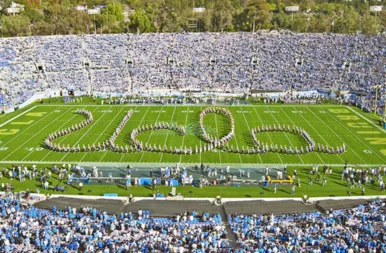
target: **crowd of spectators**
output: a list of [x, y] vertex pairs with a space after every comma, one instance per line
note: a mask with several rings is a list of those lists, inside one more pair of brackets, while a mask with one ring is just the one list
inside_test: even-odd
[[173, 218], [159, 218], [150, 216], [149, 210], [139, 210], [135, 213], [108, 214], [100, 210], [89, 207], [83, 207], [79, 209], [68, 207], [63, 210], [59, 210], [54, 206], [49, 210], [39, 209], [31, 205], [24, 205], [12, 196], [0, 198], [0, 251], [5, 253], [16, 252], [124, 252], [217, 252], [229, 250], [229, 244], [226, 238], [226, 231], [219, 214], [210, 215], [207, 211], [201, 214], [193, 211], [180, 214]]
[[331, 210], [326, 214], [318, 212], [310, 213], [276, 215], [228, 215], [228, 221], [233, 231], [237, 235], [239, 247], [245, 250], [245, 252], [258, 250], [255, 252], [307, 252], [382, 252], [386, 250], [385, 219], [385, 201], [377, 200], [365, 205], [360, 205], [354, 208], [339, 210]]
[[[228, 214], [229, 230], [219, 214], [210, 214], [206, 212], [186, 211], [173, 217], [153, 217], [148, 210], [139, 210], [135, 213], [108, 214], [102, 210], [90, 207], [74, 208], [70, 207], [60, 210], [53, 206], [51, 210], [38, 209], [32, 205], [24, 204], [12, 195], [5, 195], [0, 198], [0, 252], [145, 252], [274, 252], [382, 252], [386, 250], [385, 217], [385, 201], [377, 200], [353, 208], [327, 211], [327, 213], [315, 212], [275, 215], [271, 214], [257, 215]], [[236, 242], [230, 244], [228, 231], [236, 234]]]
[[[382, 35], [369, 36], [361, 35], [292, 34], [266, 33], [180, 33], [157, 34], [84, 35], [13, 38], [0, 40], [0, 83], [3, 83], [1, 103], [21, 103], [28, 99], [32, 94], [47, 89], [71, 89], [83, 91], [122, 92], [131, 90], [140, 91], [151, 89], [178, 90], [204, 90], [238, 92], [254, 90], [302, 90], [338, 88], [342, 90], [361, 90], [367, 92], [375, 85], [385, 83], [386, 79], [386, 38]], [[383, 87], [380, 92], [385, 92]]]

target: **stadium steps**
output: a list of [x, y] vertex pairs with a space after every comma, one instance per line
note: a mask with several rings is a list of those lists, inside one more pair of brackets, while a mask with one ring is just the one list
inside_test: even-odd
[[224, 206], [222, 205], [219, 211], [219, 213], [224, 224], [227, 232], [227, 239], [229, 243], [231, 248], [236, 249], [237, 245], [237, 239], [235, 233], [232, 231], [228, 222], [227, 215]]
[[354, 199], [338, 200], [332, 200], [334, 199], [319, 201], [316, 204], [316, 206], [320, 212], [325, 213], [330, 210], [335, 210], [351, 208], [361, 205], [367, 204], [370, 201], [366, 199], [356, 199], [352, 198]]

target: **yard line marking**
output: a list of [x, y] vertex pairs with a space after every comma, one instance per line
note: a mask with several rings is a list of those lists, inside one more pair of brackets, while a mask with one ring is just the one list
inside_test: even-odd
[[[189, 107], [190, 107], [189, 105], [187, 111], [186, 115], [184, 127], [186, 126], [189, 113]], [[182, 148], [184, 148], [185, 134], [183, 137], [182, 144]], [[180, 156], [180, 164], [182, 160], [182, 153]]]
[[[100, 120], [106, 115], [107, 111], [111, 109], [112, 106], [110, 106], [110, 108], [106, 110], [106, 113], [105, 111], [96, 122], [92, 122], [95, 123], [91, 126], [90, 127], [82, 136], [82, 137], [78, 139], [78, 141], [73, 145], [75, 146], [86, 136], [89, 131], [95, 127]], [[62, 158], [60, 161], [61, 162], [67, 157], [70, 152], [67, 152]], [[96, 109], [97, 110], [99, 107], [96, 108]]]
[[[9, 120], [1, 124], [0, 123], [0, 127], [2, 127], [12, 121], [20, 117], [30, 111], [36, 108], [38, 106], [35, 106], [25, 111], [18, 115], [17, 115]], [[5, 115], [4, 113], [3, 117]]]
[[[100, 138], [105, 133], [108, 128], [115, 120], [121, 113], [125, 107], [122, 107], [122, 108], [116, 115], [111, 121], [110, 119], [110, 123], [105, 128], [102, 133], [100, 133], [98, 137], [95, 141], [94, 143], [96, 144]], [[85, 152], [84, 156], [80, 159], [80, 162], [82, 162], [85, 157], [86, 157], [89, 152]]]
[[[15, 136], [10, 140], [3, 144], [4, 147], [6, 145], [15, 139], [16, 138], [20, 136], [20, 133], [22, 133], [26, 131], [38, 123], [42, 120], [44, 119], [51, 114], [54, 113], [54, 109], [53, 111], [47, 114], [38, 120], [27, 128], [23, 130], [17, 135]], [[11, 120], [18, 118], [19, 117], [15, 117]], [[36, 106], [32, 108], [30, 109], [32, 109], [36, 107]], [[24, 113], [20, 115], [18, 116], [20, 116], [24, 114]], [[31, 110], [26, 111], [25, 113], [29, 111]], [[1, 128], [3, 126], [1, 125], [0, 125]], [[5, 124], [5, 123], [3, 124], [4, 126]], [[61, 108], [60, 106], [59, 108]], [[9, 122], [5, 122], [7, 123]]]
[[[167, 142], [169, 136], [169, 132], [168, 131], [163, 147], [161, 148], [164, 148]], [[175, 106], [171, 119], [171, 122], [169, 123], [172, 123], [174, 116], [177, 106]], [[160, 161], [161, 163], [163, 156], [164, 152], [162, 152], [161, 155], [159, 163]]]
[[[146, 117], [147, 114], [150, 108], [149, 106], [147, 110], [148, 111], [146, 111], [141, 120], [139, 124], [138, 125], [139, 128]], [[119, 162], [121, 162], [124, 156], [124, 155], [123, 153]], [[138, 106], [134, 109], [136, 109], [140, 106]], [[130, 132], [129, 133], [130, 135]]]
[[[251, 134], [251, 129], [249, 124], [246, 118], [243, 110], [241, 109], [242, 111], [242, 113], [244, 117], [244, 119], [247, 124], [249, 134]], [[260, 155], [258, 155], [259, 158], [261, 163], [262, 163], [262, 159]], [[239, 107], [241, 108], [243, 107]]]
[[[155, 123], [158, 123], [158, 120], [163, 110], [164, 106], [163, 104], [159, 110], [159, 112], [156, 120]], [[153, 131], [151, 131], [147, 141], [148, 144], [153, 133]], [[142, 154], [139, 162], [141, 162], [145, 153], [145, 151], [142, 151]]]
[[[342, 126], [348, 131], [365, 146], [370, 150], [375, 151], [370, 147], [363, 141], [353, 132], [347, 127], [337, 119], [331, 114], [328, 112], [327, 114]], [[377, 154], [377, 151], [372, 153], [376, 154], [375, 155], [383, 161], [385, 162], [385, 160], [381, 156]], [[364, 162], [364, 160], [359, 156], [362, 161]], [[357, 153], [354, 150], [352, 151], [355, 153]], [[339, 136], [338, 137], [343, 141]]]
[[[76, 114], [75, 113], [72, 117], [59, 127], [54, 131], [52, 132], [56, 132], [63, 128], [63, 127], [75, 117], [78, 115]], [[31, 151], [30, 153], [25, 156], [22, 160], [24, 160], [35, 151]], [[66, 113], [69, 111], [65, 112]], [[48, 153], [49, 155], [49, 152]]]
[[[220, 139], [221, 139], [221, 138], [218, 132], [218, 128], [217, 117], [216, 118], [217, 114], [218, 113], [214, 113], [215, 119], [216, 128], [217, 138]], [[220, 150], [218, 150], [219, 158], [220, 164], [221, 162], [221, 154]]]
[[[285, 135], [291, 146], [293, 146], [295, 149], [295, 147], [292, 143], [288, 136], [287, 135], [286, 133]], [[278, 125], [279, 123], [276, 118], [272, 113], [270, 113], [271, 115], [275, 120]], [[301, 158], [299, 154], [297, 154], [298, 158], [300, 159], [303, 164], [304, 164], [304, 162], [302, 158]], [[267, 110], [269, 111], [271, 110], [267, 107], [269, 106], [266, 106]]]
[[[38, 132], [31, 136], [28, 140], [24, 141], [22, 145], [15, 149], [5, 157], [2, 159], [5, 159], [14, 153], [21, 148], [25, 146], [24, 145], [25, 144], [27, 143], [37, 135], [45, 129], [51, 125], [52, 125], [53, 122], [56, 122], [54, 121], [53, 120], [50, 124], [48, 124], [44, 127], [38, 131]], [[66, 112], [66, 113], [71, 110], [71, 108]], [[53, 113], [53, 111], [50, 113], [49, 114]]]
[[[50, 150], [46, 155], [46, 156], [42, 157], [44, 158], [39, 161], [43, 161], [46, 157], [54, 151]], [[71, 135], [67, 135], [63, 137], [60, 142], [57, 143], [60, 144], [69, 136]], [[93, 111], [91, 112], [93, 113], [99, 108], [97, 108]], [[59, 129], [55, 131], [61, 130]], [[75, 114], [74, 117], [76, 116]], [[84, 106], [83, 108], [85, 108]]]
[[355, 110], [352, 108], [348, 106], [345, 107], [347, 108], [359, 116], [363, 119], [370, 123], [370, 124], [374, 126], [385, 133], [386, 133], [386, 129], [383, 128], [377, 125], [367, 118], [359, 113]]
[[[105, 157], [109, 150], [105, 150], [103, 155], [100, 160], [101, 163], [104, 157]], [[133, 113], [138, 107], [138, 106], [134, 108]], [[122, 156], [120, 160], [120, 162], [123, 156], [123, 153]], [[127, 126], [127, 123], [129, 122], [127, 122], [125, 126]], [[130, 122], [130, 119], [129, 120]]]
[[[339, 135], [335, 133], [336, 132], [332, 130], [331, 127], [322, 120], [320, 118], [320, 117], [307, 107], [307, 109], [319, 119], [319, 120], [323, 122], [323, 124], [327, 126], [335, 135], [336, 136], [344, 143], [346, 142], [339, 136]], [[351, 148], [351, 149], [356, 156], [365, 163], [365, 161], [356, 153], [354, 149]], [[325, 113], [329, 115], [329, 116], [337, 121], [329, 112]], [[348, 143], [347, 146], [348, 147], [349, 147]], [[340, 123], [339, 120], [338, 123]], [[347, 127], [346, 130], [348, 130]], [[382, 157], [381, 160], [383, 160]]]
[[[264, 124], [260, 116], [254, 106], [253, 108], [255, 112], [262, 124]], [[278, 156], [282, 164], [284, 164], [280, 154], [278, 153], [276, 153]], [[273, 142], [273, 141], [269, 132], [267, 132], [269, 138], [271, 142], [272, 144]]]
[[[299, 113], [303, 119], [307, 122], [307, 124], [311, 126], [313, 130], [317, 133], [316, 129], [314, 128], [312, 124], [310, 124], [308, 120], [306, 120], [302, 113]], [[294, 125], [296, 125], [288, 115], [282, 107], [281, 109], [284, 113], [290, 120], [293, 124]], [[317, 151], [316, 154], [319, 158], [323, 164], [325, 164], [324, 160], [321, 157]], [[327, 143], [326, 141], [323, 137], [323, 136], [319, 134], [319, 135], [327, 145], [328, 141]], [[343, 163], [344, 163], [344, 160], [339, 156], [338, 156]], [[295, 109], [294, 106], [293, 108]]]

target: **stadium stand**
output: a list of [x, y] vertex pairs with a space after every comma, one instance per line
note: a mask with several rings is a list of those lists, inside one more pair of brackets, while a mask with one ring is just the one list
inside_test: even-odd
[[163, 218], [151, 217], [149, 210], [139, 210], [135, 213], [124, 213], [109, 215], [105, 212], [92, 207], [84, 207], [80, 209], [68, 207], [64, 210], [60, 210], [53, 206], [51, 210], [45, 210], [30, 206], [23, 206], [20, 201], [12, 197], [0, 198], [0, 212], [2, 216], [0, 231], [0, 251], [5, 252], [23, 252], [27, 251], [40, 252], [189, 252], [227, 252], [229, 245], [226, 239], [226, 232], [220, 215], [216, 214], [189, 212], [177, 216], [173, 218]]
[[[181, 213], [158, 216], [154, 215], [147, 208], [141, 209], [137, 204], [135, 212], [116, 211], [116, 213], [108, 213], [96, 207], [86, 206], [75, 208], [70, 206], [58, 208], [54, 205], [48, 209], [41, 209], [31, 205], [23, 204], [24, 200], [20, 200], [11, 195], [0, 197], [0, 212], [1, 216], [0, 237], [0, 251], [5, 252], [133, 252], [280, 252], [293, 252], [297, 251], [318, 252], [381, 252], [386, 250], [384, 230], [385, 216], [385, 202], [377, 200], [347, 209], [330, 210], [322, 213], [318, 211], [274, 214], [255, 214], [227, 213], [227, 224], [219, 213], [212, 213], [208, 211], [182, 211]], [[168, 201], [159, 201], [166, 206]], [[195, 206], [188, 203], [188, 207]], [[232, 237], [229, 233], [233, 234], [237, 237]], [[227, 229], [228, 223], [231, 230]], [[86, 200], [83, 204], [88, 205]]]
[[[382, 45], [386, 44], [385, 36], [305, 34], [247, 33], [172, 33], [170, 34], [131, 34], [33, 37], [23, 38], [7, 38], [0, 41], [0, 63], [1, 103], [8, 106], [23, 103], [35, 93], [48, 88], [93, 92], [123, 92], [133, 91], [137, 92], [158, 89], [243, 92], [252, 90], [279, 91], [287, 90], [291, 88], [297, 90], [330, 89], [369, 91], [372, 86], [386, 82], [386, 50]], [[382, 95], [385, 91], [384, 87], [379, 90]]]

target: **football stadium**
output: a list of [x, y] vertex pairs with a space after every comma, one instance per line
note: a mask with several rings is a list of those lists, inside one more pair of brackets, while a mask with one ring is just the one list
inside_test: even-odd
[[255, 33], [160, 33], [12, 37], [0, 39], [0, 170], [0, 252], [377, 252], [386, 251], [385, 227], [386, 131], [386, 37], [382, 35], [353, 35], [259, 31]]

